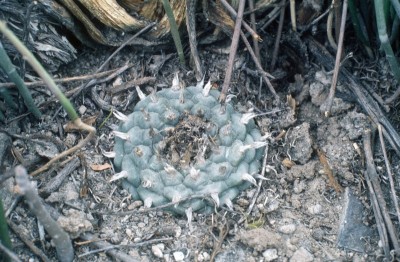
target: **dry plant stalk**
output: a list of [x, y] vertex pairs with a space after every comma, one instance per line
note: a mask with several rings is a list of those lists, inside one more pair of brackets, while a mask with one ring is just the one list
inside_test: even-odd
[[62, 261], [68, 262], [73, 260], [74, 256], [73, 246], [68, 234], [52, 219], [49, 213], [44, 206], [41, 201], [40, 197], [38, 195], [36, 188], [33, 187], [29, 179], [27, 172], [25, 168], [21, 166], [17, 166], [15, 169], [15, 177], [19, 192], [24, 195], [25, 199], [29, 206], [31, 211], [37, 218], [44, 227], [47, 232], [51, 237], [55, 245], [57, 253], [58, 259]]
[[321, 163], [322, 163], [324, 170], [325, 173], [328, 177], [330, 185], [334, 188], [337, 193], [339, 193], [343, 192], [343, 190], [339, 183], [337, 181], [330, 166], [324, 153], [319, 149], [317, 149], [317, 152]]

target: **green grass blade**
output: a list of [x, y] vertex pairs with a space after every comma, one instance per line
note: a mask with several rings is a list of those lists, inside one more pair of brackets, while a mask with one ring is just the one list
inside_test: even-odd
[[31, 52], [27, 49], [21, 41], [16, 37], [12, 31], [8, 29], [4, 21], [0, 21], [0, 30], [14, 46], [23, 56], [42, 79], [46, 84], [47, 86], [60, 102], [63, 107], [66, 111], [70, 118], [72, 122], [73, 121], [79, 118], [73, 106], [67, 97], [63, 93], [56, 84], [52, 78]]
[[394, 76], [397, 81], [398, 84], [400, 84], [400, 70], [397, 59], [395, 56], [391, 45], [389, 39], [387, 32], [385, 9], [384, 1], [380, 0], [374, 0], [375, 10], [376, 19], [380, 42], [381, 42], [382, 49], [383, 49], [385, 53], [392, 70]]
[[[34, 103], [33, 99], [29, 90], [26, 86], [23, 80], [19, 75], [15, 67], [12, 63], [11, 60], [4, 49], [2, 44], [0, 41], [0, 65], [3, 69], [11, 81], [15, 83], [20, 93], [24, 100], [25, 104], [35, 117], [39, 119], [41, 118], [41, 113], [38, 108]], [[5, 99], [7, 103], [12, 103], [12, 99], [11, 101], [9, 101], [10, 97], [6, 97]]]
[[162, 2], [169, 21], [171, 32], [177, 51], [181, 64], [185, 64], [185, 60], [184, 55], [182, 44], [175, 18], [173, 12], [173, 11], [168, 0], [163, 0]]

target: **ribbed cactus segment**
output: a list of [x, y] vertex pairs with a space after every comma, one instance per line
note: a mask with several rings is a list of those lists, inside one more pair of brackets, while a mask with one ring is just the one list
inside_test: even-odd
[[173, 206], [169, 210], [174, 213], [184, 215], [187, 209], [199, 212], [211, 212], [215, 206], [226, 206], [232, 209], [232, 200], [243, 190], [250, 186], [256, 180], [251, 176], [258, 172], [262, 155], [262, 147], [261, 135], [253, 120], [235, 111], [232, 105], [228, 103], [223, 111], [218, 100], [220, 93], [216, 90], [212, 90], [205, 96], [202, 88], [193, 86], [181, 90], [165, 89], [150, 96], [144, 97], [136, 106], [132, 114], [123, 118], [123, 122], [117, 131], [115, 147], [115, 156], [114, 163], [117, 170], [128, 172], [128, 176], [124, 182], [124, 187], [131, 193], [133, 198], [143, 200], [147, 206], [157, 206], [187, 198], [191, 196], [200, 194], [209, 196], [213, 201], [206, 201], [202, 199], [190, 199]]

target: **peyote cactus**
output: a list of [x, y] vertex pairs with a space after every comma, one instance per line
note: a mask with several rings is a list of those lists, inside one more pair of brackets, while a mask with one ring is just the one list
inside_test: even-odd
[[225, 205], [229, 208], [233, 207], [231, 200], [237, 196], [239, 192], [249, 187], [250, 183], [255, 183], [254, 175], [259, 171], [262, 154], [261, 147], [265, 144], [252, 118], [253, 114], [243, 114], [236, 112], [231, 104], [227, 103], [223, 109], [218, 100], [220, 92], [216, 90], [207, 91], [199, 87], [192, 86], [181, 90], [165, 89], [142, 99], [135, 107], [134, 112], [126, 117], [120, 117], [124, 122], [116, 132], [115, 151], [115, 157], [114, 161], [116, 169], [121, 171], [121, 175], [127, 178], [124, 182], [124, 186], [132, 195], [133, 199], [142, 199], [147, 207], [156, 206], [180, 200], [198, 194], [212, 197], [214, 203], [200, 199], [192, 199], [180, 202], [169, 209], [172, 213], [183, 214], [188, 208], [200, 212], [208, 212], [213, 210], [213, 205]]

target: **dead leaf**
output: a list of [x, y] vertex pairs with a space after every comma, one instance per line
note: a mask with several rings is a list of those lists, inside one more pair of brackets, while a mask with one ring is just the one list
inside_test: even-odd
[[295, 163], [288, 158], [286, 158], [282, 161], [282, 165], [289, 169], [295, 165]]
[[99, 164], [94, 164], [90, 166], [92, 170], [97, 171], [102, 171], [108, 169], [112, 168], [111, 167], [111, 165], [107, 163], [106, 164], [102, 164], [98, 165]]
[[[83, 118], [82, 117], [82, 122], [91, 126], [93, 126], [93, 125], [97, 119], [99, 115], [100, 114], [96, 114], [96, 115]], [[72, 122], [68, 122], [64, 127], [65, 132], [69, 132], [80, 131], [80, 129], [76, 127], [76, 125]]]

